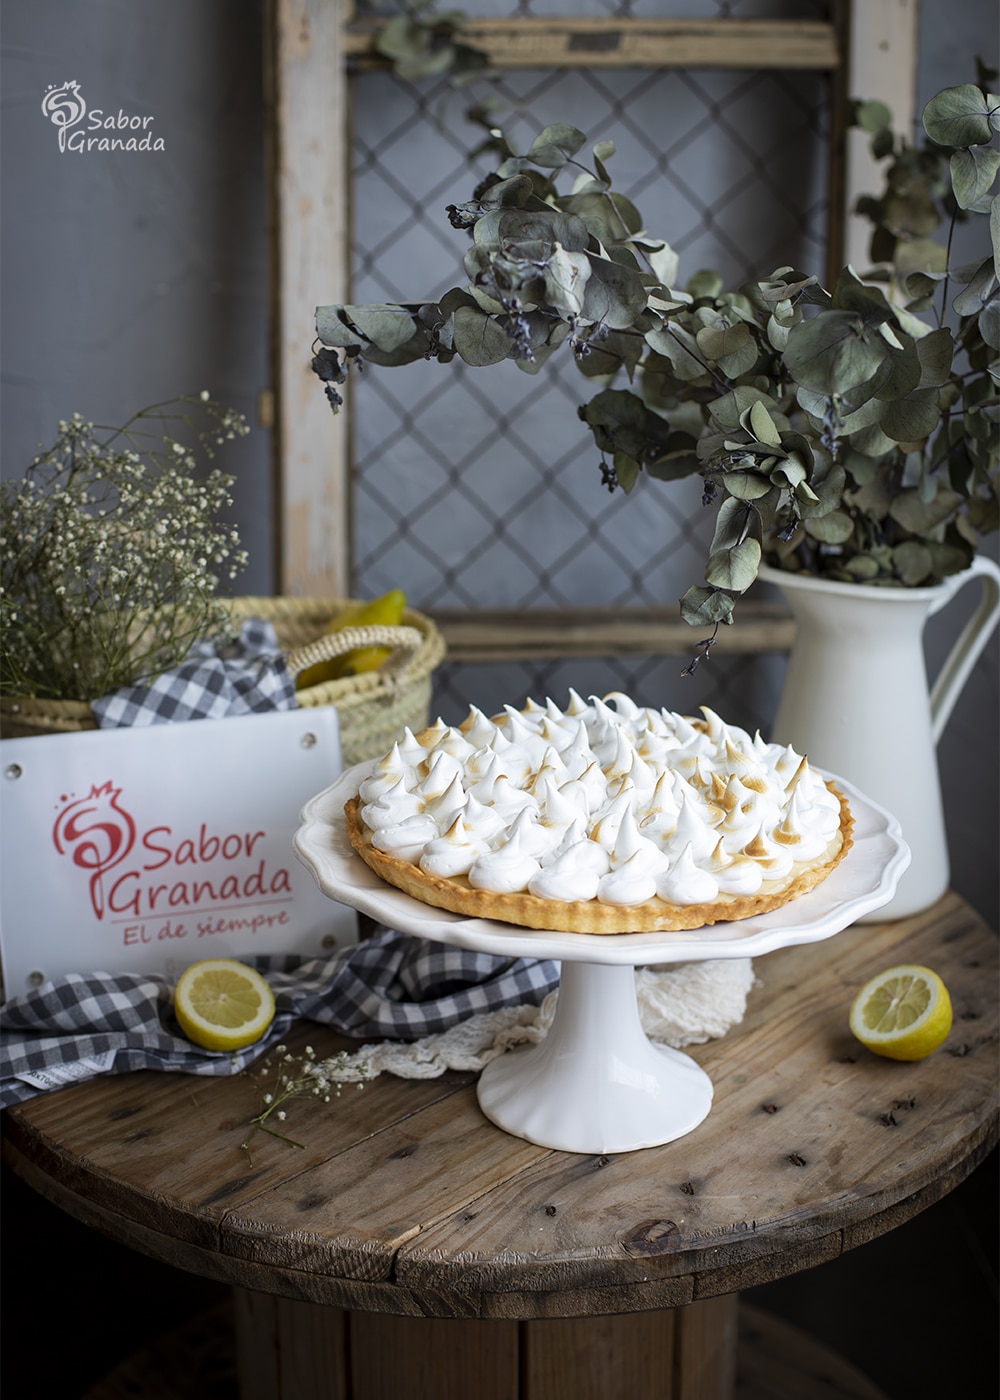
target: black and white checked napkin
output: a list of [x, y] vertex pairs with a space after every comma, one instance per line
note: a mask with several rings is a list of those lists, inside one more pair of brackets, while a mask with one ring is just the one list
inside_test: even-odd
[[226, 643], [207, 641], [196, 643], [180, 666], [150, 679], [149, 683], [130, 686], [91, 702], [91, 710], [100, 729], [210, 718], [220, 718], [296, 708], [295, 683], [288, 670], [272, 625], [259, 617], [244, 620], [237, 640]]
[[276, 1017], [264, 1039], [238, 1053], [202, 1051], [183, 1037], [172, 1015], [172, 982], [167, 976], [138, 974], [70, 974], [10, 1000], [0, 1009], [0, 1109], [42, 1092], [104, 1073], [148, 1069], [210, 1075], [233, 1075], [284, 1036], [295, 1019], [312, 1020], [356, 1037], [415, 1040], [447, 1029], [477, 1013], [522, 1004], [539, 1004], [558, 983], [557, 962], [504, 958], [443, 946], [388, 929], [328, 958], [306, 959], [292, 955], [246, 959], [266, 977], [276, 997]]

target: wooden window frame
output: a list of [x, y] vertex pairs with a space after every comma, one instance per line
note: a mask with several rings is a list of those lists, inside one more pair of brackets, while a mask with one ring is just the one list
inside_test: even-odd
[[[271, 388], [262, 394], [262, 417], [274, 431], [274, 574], [278, 593], [293, 596], [347, 597], [350, 552], [349, 437], [344, 415], [333, 416], [309, 367], [316, 305], [349, 299], [349, 182], [347, 72], [380, 65], [371, 43], [375, 24], [354, 22], [351, 0], [269, 0], [265, 12], [265, 77], [271, 288]], [[849, 214], [858, 194], [878, 187], [865, 136], [846, 127], [848, 99], [878, 97], [890, 106], [898, 130], [912, 130], [916, 75], [918, 0], [833, 0], [831, 21], [535, 18], [485, 19], [470, 22], [466, 31], [497, 67], [615, 67], [773, 69], [822, 71], [832, 77], [828, 243], [830, 270], [866, 262], [866, 228]], [[449, 643], [451, 660], [481, 662], [573, 656], [681, 653], [691, 647], [691, 633], [672, 609], [576, 609], [508, 612], [434, 612]], [[720, 650], [783, 650], [790, 643], [791, 625], [775, 607], [748, 601], [740, 606], [740, 627], [722, 629]]]

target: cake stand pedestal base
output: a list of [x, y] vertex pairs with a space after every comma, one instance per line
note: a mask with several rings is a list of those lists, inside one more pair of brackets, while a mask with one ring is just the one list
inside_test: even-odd
[[540, 1044], [506, 1054], [488, 1064], [480, 1076], [477, 1099], [485, 1115], [505, 1131], [540, 1145], [580, 1153], [614, 1153], [663, 1144], [687, 1134], [708, 1115], [714, 1092], [710, 1078], [688, 1055], [650, 1042], [640, 1023], [632, 967], [563, 960], [555, 1017], [547, 1035]]

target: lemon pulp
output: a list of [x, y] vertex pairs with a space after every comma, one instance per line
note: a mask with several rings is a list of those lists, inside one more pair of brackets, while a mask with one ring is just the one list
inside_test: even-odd
[[185, 1036], [194, 1043], [206, 1049], [228, 1051], [244, 1048], [260, 1038], [274, 1020], [275, 1008], [273, 995], [267, 981], [255, 970], [235, 959], [208, 959], [197, 963], [186, 969], [178, 981], [174, 997], [175, 1016]]
[[948, 991], [938, 975], [928, 968], [918, 965], [900, 965], [883, 971], [864, 985], [853, 1002], [850, 1013], [850, 1029], [857, 1039], [876, 1054], [899, 1060], [918, 1060], [933, 1052], [944, 1042], [952, 1025], [952, 1009]]

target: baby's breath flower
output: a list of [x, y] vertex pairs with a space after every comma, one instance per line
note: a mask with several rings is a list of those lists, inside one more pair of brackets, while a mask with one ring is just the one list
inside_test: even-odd
[[320, 1061], [313, 1046], [306, 1046], [302, 1056], [295, 1056], [280, 1044], [251, 1075], [258, 1078], [271, 1077], [272, 1087], [262, 1095], [263, 1109], [250, 1120], [251, 1131], [240, 1145], [252, 1167], [249, 1144], [256, 1131], [264, 1131], [293, 1147], [302, 1149], [304, 1145], [277, 1131], [268, 1121], [273, 1116], [283, 1123], [286, 1119], [285, 1103], [296, 1098], [315, 1097], [328, 1104], [332, 1097], [340, 1097], [342, 1082], [353, 1082], [360, 1091], [372, 1076], [371, 1062], [360, 1055], [343, 1051]]
[[199, 476], [197, 452], [210, 456], [222, 433], [242, 435], [249, 430], [240, 415], [201, 394], [144, 409], [121, 428], [97, 427], [77, 414], [59, 421], [56, 444], [34, 458], [24, 478], [0, 485], [0, 531], [4, 544], [0, 566], [0, 693], [68, 699], [92, 699], [181, 663], [193, 642], [226, 633], [230, 618], [215, 594], [221, 572], [232, 578], [247, 562], [235, 530], [217, 519], [231, 504], [232, 478], [213, 468]]

